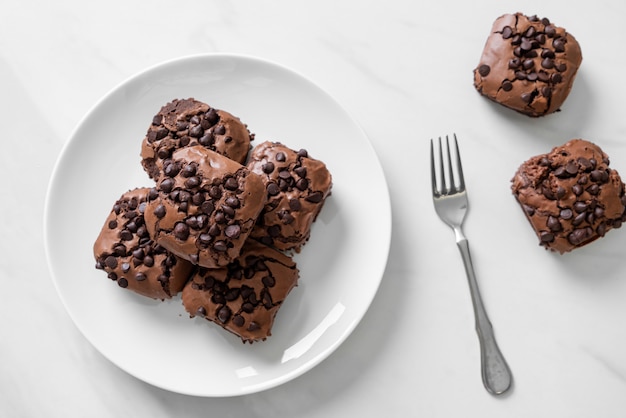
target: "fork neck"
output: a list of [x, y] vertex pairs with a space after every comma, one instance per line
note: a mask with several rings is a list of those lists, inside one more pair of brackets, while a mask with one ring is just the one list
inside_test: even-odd
[[456, 242], [459, 243], [463, 241], [467, 241], [467, 239], [464, 234], [462, 229], [461, 226], [455, 226], [453, 228], [455, 235]]

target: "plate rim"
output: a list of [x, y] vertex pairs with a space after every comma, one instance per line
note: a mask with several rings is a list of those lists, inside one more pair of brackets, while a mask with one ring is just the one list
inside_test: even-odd
[[[384, 169], [371, 141], [362, 127], [349, 111], [324, 89], [300, 72], [275, 61], [252, 55], [237, 53], [219, 53], [215, 52], [185, 55], [165, 60], [147, 67], [130, 75], [115, 85], [96, 101], [79, 120], [62, 146], [49, 177], [45, 195], [43, 215], [43, 240], [47, 267], [57, 295], [61, 299], [64, 309], [85, 340], [91, 344], [108, 361], [128, 374], [151, 385], [171, 392], [200, 397], [227, 397], [245, 395], [260, 392], [274, 388], [305, 374], [328, 358], [340, 346], [346, 341], [360, 323], [377, 295], [389, 261], [392, 235], [392, 211], [389, 187]], [[268, 381], [241, 388], [237, 391], [232, 391], [227, 394], [209, 394], [202, 392], [195, 393], [178, 391], [134, 374], [119, 365], [91, 341], [86, 332], [74, 316], [63, 293], [55, 270], [50, 248], [52, 244], [50, 226], [52, 224], [51, 213], [54, 198], [53, 193], [62, 166], [83, 125], [92, 117], [103, 104], [127, 85], [153, 72], [187, 61], [222, 59], [224, 58], [252, 62], [288, 72], [317, 90], [344, 112], [350, 123], [358, 130], [373, 154], [384, 190], [384, 196], [376, 196], [385, 212], [384, 237], [378, 237], [378, 241], [384, 238], [384, 253], [379, 264], [380, 271], [376, 272], [376, 281], [368, 299], [364, 304], [364, 308], [343, 331], [340, 336], [312, 359], [302, 365]]]

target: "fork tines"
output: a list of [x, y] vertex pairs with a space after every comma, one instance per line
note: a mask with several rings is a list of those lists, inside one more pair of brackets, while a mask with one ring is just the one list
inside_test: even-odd
[[[454, 194], [465, 191], [465, 185], [459, 150], [457, 141], [456, 134], [453, 134], [454, 146], [454, 157], [450, 149], [450, 141], [447, 134], [445, 138], [445, 155], [442, 145], [442, 138], [438, 137], [438, 160], [439, 164], [436, 164], [434, 145], [431, 138], [431, 172], [432, 190], [434, 196]], [[439, 177], [439, 187], [437, 187], [437, 177]], [[454, 166], [452, 162], [453, 156], [456, 163]], [[456, 174], [457, 179], [455, 179], [455, 170]], [[439, 176], [437, 175], [438, 170]]]

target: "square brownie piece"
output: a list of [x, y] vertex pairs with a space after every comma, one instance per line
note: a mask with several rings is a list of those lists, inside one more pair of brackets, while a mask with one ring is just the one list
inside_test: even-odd
[[254, 173], [258, 174], [264, 183], [267, 196], [267, 202], [251, 234], [252, 237], [267, 245], [271, 245], [280, 250], [292, 250], [299, 251], [309, 238], [311, 227], [331, 192], [332, 184], [332, 176], [323, 162], [312, 157], [303, 149], [296, 151], [278, 142], [267, 141], [258, 145], [251, 151], [247, 167]]
[[549, 153], [532, 157], [521, 165], [512, 180], [512, 191], [539, 239], [541, 246], [562, 254], [590, 243], [606, 234], [609, 230], [620, 227], [626, 218], [626, 204], [625, 187], [617, 171], [609, 168], [609, 157], [596, 145], [583, 139], [574, 139], [561, 146], [556, 147]]
[[478, 92], [497, 103], [532, 117], [542, 116], [558, 111], [569, 94], [582, 59], [581, 49], [576, 39], [564, 29], [553, 24], [546, 18], [541, 19], [536, 16], [527, 16], [520, 13], [503, 15], [494, 22], [478, 65], [474, 70], [474, 85]]
[[294, 261], [286, 255], [254, 240], [248, 240], [242, 250], [241, 255], [225, 267], [218, 269], [198, 268], [182, 292], [182, 303], [191, 317], [199, 316], [213, 322], [240, 337], [244, 343], [264, 340], [270, 336], [275, 317], [284, 300], [297, 283], [299, 272]]
[[198, 265], [213, 268], [225, 266], [239, 256], [242, 247], [253, 228], [266, 200], [265, 187], [260, 177], [240, 164], [222, 155], [201, 146], [192, 146], [176, 150], [170, 159], [164, 160], [163, 177], [151, 192], [145, 211], [145, 220], [149, 233], [156, 242], [178, 256]]
[[105, 271], [109, 279], [116, 281], [119, 286], [133, 291], [144, 296], [156, 299], [168, 299], [180, 292], [189, 278], [193, 268], [191, 263], [174, 255], [151, 239], [145, 225], [144, 214], [150, 188], [138, 188], [124, 193], [115, 203], [102, 228], [94, 244], [93, 250], [96, 261], [96, 268]]
[[171, 158], [173, 152], [182, 147], [198, 145], [219, 153], [242, 164], [246, 161], [251, 142], [254, 137], [240, 119], [225, 111], [214, 108], [205, 103], [192, 98], [185, 99], [175, 99], [162, 107], [154, 117], [142, 142], [141, 151], [141, 164], [150, 177], [157, 181], [161, 179], [164, 161]]

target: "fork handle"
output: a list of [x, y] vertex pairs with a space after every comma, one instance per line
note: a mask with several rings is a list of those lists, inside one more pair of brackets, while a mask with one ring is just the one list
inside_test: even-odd
[[460, 250], [466, 271], [470, 289], [474, 311], [476, 326], [476, 330], [479, 339], [481, 356], [481, 371], [483, 383], [486, 389], [491, 393], [495, 395], [499, 395], [505, 392], [510, 388], [512, 381], [512, 376], [506, 361], [499, 348], [494, 335], [493, 328], [484, 307], [476, 279], [470, 254], [468, 240], [463, 237], [457, 238], [457, 244]]

